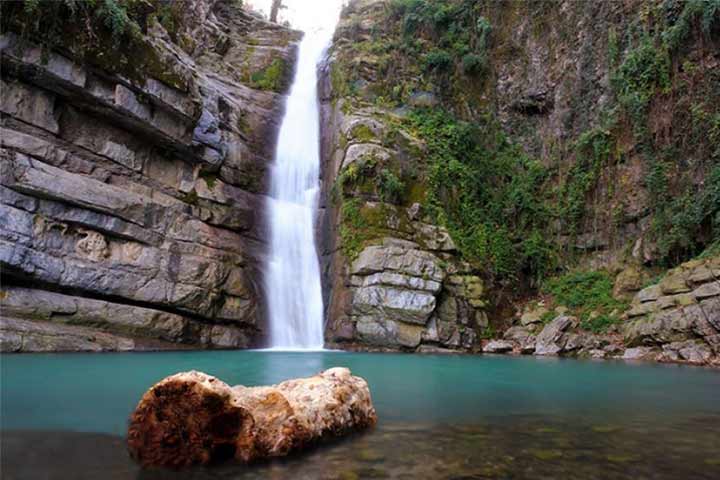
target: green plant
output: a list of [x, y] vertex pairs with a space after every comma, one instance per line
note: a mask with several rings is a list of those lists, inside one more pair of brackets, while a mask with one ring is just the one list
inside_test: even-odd
[[277, 92], [281, 92], [285, 85], [285, 76], [287, 69], [287, 65], [284, 59], [276, 58], [266, 67], [259, 71], [253, 73], [250, 77], [250, 85], [254, 88], [262, 90], [269, 90]]
[[[76, 61], [83, 61], [113, 74], [120, 74], [142, 84], [151, 76], [175, 88], [186, 90], [187, 84], [164, 59], [159, 56], [153, 45], [146, 41], [142, 33], [148, 21], [149, 14], [148, 3], [137, 0], [61, 0], [55, 1], [18, 0], [0, 2], [0, 21], [3, 33], [11, 31], [42, 45], [43, 49], [43, 60], [47, 61], [51, 50], [61, 48], [70, 52]], [[159, 4], [161, 0], [150, 0], [150, 4]]]
[[678, 50], [690, 34], [694, 23], [699, 21], [702, 31], [708, 36], [712, 29], [720, 23], [720, 0], [684, 0], [682, 11], [673, 25], [666, 29], [662, 34], [662, 38], [671, 51]]
[[387, 169], [383, 169], [379, 172], [378, 179], [378, 188], [381, 200], [385, 202], [393, 203], [397, 203], [400, 199], [405, 189], [405, 184], [391, 171]]
[[552, 295], [556, 303], [570, 308], [572, 313], [580, 318], [582, 327], [597, 333], [604, 331], [611, 325], [620, 321], [619, 315], [628, 307], [626, 302], [614, 298], [612, 294], [613, 288], [613, 278], [606, 271], [574, 271], [561, 276], [549, 279], [544, 283], [542, 288], [545, 293]]
[[448, 52], [443, 50], [435, 50], [430, 52], [425, 56], [424, 61], [425, 66], [426, 70], [437, 72], [442, 72], [448, 70], [452, 64], [452, 58]]
[[369, 226], [368, 222], [363, 216], [361, 212], [361, 202], [357, 199], [343, 201], [340, 214], [341, 220], [339, 232], [341, 243], [341, 248], [345, 256], [351, 261], [355, 259], [362, 249]]
[[481, 55], [470, 53], [462, 57], [462, 66], [463, 72], [469, 75], [474, 75], [483, 72], [485, 69], [487, 60], [485, 55]]
[[560, 198], [562, 199], [561, 218], [565, 221], [571, 232], [576, 232], [586, 212], [587, 196], [596, 186], [603, 169], [609, 166], [613, 152], [613, 146], [614, 138], [609, 130], [604, 128], [595, 128], [582, 133], [576, 142], [575, 149], [575, 160], [560, 188]]
[[447, 112], [427, 110], [417, 110], [408, 117], [409, 126], [426, 143], [429, 163], [428, 196], [429, 210], [439, 222], [446, 224], [464, 257], [489, 274], [500, 278], [514, 277], [524, 272], [536, 277], [553, 269], [555, 256], [550, 245], [542, 240], [542, 232], [547, 226], [550, 213], [542, 187], [548, 172], [539, 162], [526, 156], [519, 147], [510, 143], [494, 119], [487, 115], [481, 124], [471, 124], [457, 120]]
[[670, 87], [670, 57], [667, 48], [651, 37], [646, 35], [637, 47], [629, 51], [624, 60], [612, 78], [613, 85], [620, 104], [638, 124], [645, 119], [645, 112], [651, 98], [658, 92], [666, 92]]

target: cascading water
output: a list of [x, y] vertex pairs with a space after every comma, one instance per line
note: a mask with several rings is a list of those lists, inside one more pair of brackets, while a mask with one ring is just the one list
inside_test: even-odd
[[266, 282], [270, 325], [270, 347], [278, 349], [321, 349], [323, 345], [323, 305], [319, 265], [315, 242], [314, 226], [319, 190], [320, 145], [319, 132], [319, 111], [317, 89], [317, 65], [331, 39], [339, 12], [339, 2], [335, 0], [312, 1], [312, 10], [306, 2], [304, 7], [307, 19], [300, 27], [306, 31], [300, 46], [297, 67], [280, 130], [274, 164], [272, 169], [271, 196], [269, 203], [271, 246]]

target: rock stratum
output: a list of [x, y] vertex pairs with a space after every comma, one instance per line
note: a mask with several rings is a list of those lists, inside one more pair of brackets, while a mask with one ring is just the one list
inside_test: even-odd
[[274, 386], [262, 387], [229, 386], [216, 378], [196, 371], [175, 374], [159, 382], [145, 393], [131, 417], [128, 433], [128, 447], [132, 457], [144, 466], [159, 466], [176, 468], [198, 464], [210, 464], [233, 459], [242, 463], [286, 455], [292, 451], [305, 448], [321, 440], [374, 426], [377, 419], [366, 380], [352, 375], [348, 369], [337, 367], [327, 370], [313, 377], [289, 380]]
[[[245, 347], [261, 342], [264, 334], [264, 303], [260, 270], [267, 242], [262, 216], [270, 161], [300, 34], [251, 14], [232, 0], [188, 0], [180, 2], [128, 2], [127, 32], [109, 32], [101, 16], [107, 14], [91, 3], [70, 13], [62, 2], [40, 2], [36, 12], [23, 2], [3, 2], [0, 150], [0, 253], [3, 351], [126, 350], [185, 346], [219, 348]], [[60, 38], [51, 37], [53, 24], [43, 24], [33, 32], [33, 14], [50, 23], [54, 17], [63, 23]], [[85, 31], [85, 17], [93, 29]], [[91, 34], [88, 44], [77, 44]]]

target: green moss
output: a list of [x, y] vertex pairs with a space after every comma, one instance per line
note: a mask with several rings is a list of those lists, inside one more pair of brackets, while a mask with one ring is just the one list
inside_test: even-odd
[[339, 232], [343, 254], [351, 261], [357, 257], [362, 249], [367, 229], [369, 225], [360, 213], [360, 200], [354, 199], [343, 202], [341, 209], [341, 222]]
[[406, 189], [406, 203], [410, 205], [417, 203], [422, 204], [426, 202], [427, 196], [427, 186], [424, 181], [414, 181], [409, 183], [408, 187]]
[[379, 192], [380, 198], [383, 202], [396, 203], [400, 200], [405, 189], [405, 184], [399, 179], [397, 175], [388, 169], [382, 169], [378, 175], [378, 182], [377, 187]]
[[148, 22], [153, 5], [137, 0], [122, 2], [118, 0], [97, 0], [84, 2], [64, 1], [51, 2], [29, 1], [12, 1], [0, 3], [3, 32], [12, 31], [43, 45], [45, 54], [51, 50], [60, 47], [67, 49], [77, 58], [113, 74], [120, 74], [141, 84], [150, 76], [176, 88], [186, 90], [188, 85], [174, 70], [172, 66], [164, 61], [150, 43], [146, 41], [142, 33], [143, 26]]
[[536, 449], [532, 450], [532, 455], [539, 460], [545, 461], [558, 459], [563, 456], [562, 451], [558, 450]]
[[348, 96], [350, 93], [350, 87], [348, 77], [346, 72], [348, 72], [347, 66], [338, 61], [332, 63], [330, 71], [330, 79], [334, 98], [342, 98]]
[[183, 202], [191, 205], [196, 206], [198, 205], [199, 199], [198, 195], [195, 189], [193, 189], [185, 195], [182, 200]]
[[359, 124], [353, 127], [349, 133], [350, 138], [359, 143], [366, 143], [377, 139], [377, 137], [370, 127], [364, 124]]
[[210, 190], [214, 189], [217, 182], [218, 176], [216, 172], [205, 171], [201, 170], [199, 173], [199, 177], [203, 179]]
[[252, 73], [249, 79], [251, 87], [262, 90], [268, 90], [278, 92], [282, 92], [285, 87], [285, 81], [287, 69], [287, 64], [284, 59], [276, 58], [266, 67], [259, 71]]

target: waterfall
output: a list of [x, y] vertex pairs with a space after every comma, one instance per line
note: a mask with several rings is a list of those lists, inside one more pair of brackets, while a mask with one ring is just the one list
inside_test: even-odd
[[270, 328], [270, 347], [280, 349], [321, 349], [323, 345], [323, 305], [319, 264], [314, 231], [319, 191], [320, 162], [319, 111], [317, 88], [317, 67], [331, 39], [338, 16], [339, 2], [335, 0], [312, 2], [312, 9], [306, 4], [304, 8], [308, 19], [314, 19], [304, 26], [305, 34], [300, 44], [298, 62], [280, 130], [271, 179], [269, 206], [270, 241], [269, 264], [265, 276]]

